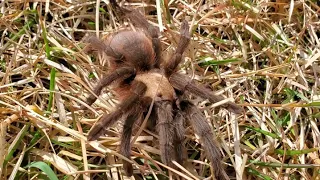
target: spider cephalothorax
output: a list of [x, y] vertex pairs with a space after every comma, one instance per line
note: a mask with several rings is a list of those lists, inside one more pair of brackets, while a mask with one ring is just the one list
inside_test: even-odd
[[[228, 179], [221, 163], [221, 155], [219, 149], [215, 143], [213, 133], [210, 126], [199, 109], [189, 101], [183, 98], [183, 94], [188, 92], [213, 102], [217, 102], [223, 99], [213, 95], [211, 91], [198, 84], [189, 78], [177, 72], [176, 69], [182, 59], [182, 55], [189, 43], [190, 39], [188, 22], [183, 21], [180, 31], [180, 39], [177, 47], [172, 57], [165, 63], [161, 57], [161, 50], [158, 30], [152, 25], [136, 10], [130, 10], [120, 7], [114, 0], [110, 0], [117, 14], [126, 16], [134, 25], [142, 31], [124, 30], [109, 36], [104, 40], [100, 40], [92, 37], [87, 40], [92, 48], [108, 56], [109, 68], [108, 74], [100, 81], [93, 91], [98, 96], [103, 88], [112, 84], [115, 93], [120, 100], [120, 103], [115, 111], [109, 114], [105, 113], [90, 131], [88, 135], [88, 140], [94, 140], [103, 135], [106, 129], [121, 118], [125, 119], [120, 146], [120, 153], [130, 159], [130, 151], [131, 145], [130, 140], [134, 123], [139, 122], [144, 118], [148, 111], [152, 102], [154, 102], [150, 116], [156, 123], [156, 129], [159, 135], [159, 140], [161, 155], [161, 160], [166, 164], [172, 166], [171, 160], [175, 160], [181, 163], [184, 158], [180, 151], [183, 147], [184, 133], [184, 122], [188, 120], [195, 132], [200, 138], [208, 158], [211, 162], [217, 179]], [[236, 104], [229, 102], [222, 106], [233, 112], [240, 113], [240, 109]], [[131, 176], [133, 172], [132, 164], [126, 161], [123, 161], [124, 168], [128, 176]], [[86, 102], [90, 105], [96, 100], [96, 95], [91, 95]]]

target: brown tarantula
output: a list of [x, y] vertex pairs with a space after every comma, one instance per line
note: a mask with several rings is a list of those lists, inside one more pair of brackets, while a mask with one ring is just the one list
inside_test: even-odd
[[[161, 57], [161, 45], [157, 28], [147, 22], [143, 15], [136, 10], [129, 10], [118, 5], [115, 0], [110, 0], [115, 11], [118, 15], [125, 16], [141, 31], [124, 30], [109, 36], [103, 41], [93, 37], [88, 38], [88, 42], [93, 49], [106, 54], [108, 56], [109, 68], [108, 74], [102, 78], [93, 91], [98, 96], [103, 88], [112, 84], [114, 91], [121, 102], [115, 111], [109, 114], [104, 114], [98, 122], [93, 126], [88, 135], [88, 140], [95, 140], [105, 133], [106, 129], [112, 125], [121, 118], [125, 118], [120, 147], [120, 153], [130, 159], [132, 129], [134, 124], [144, 119], [153, 101], [154, 102], [149, 119], [155, 120], [156, 124], [156, 128], [159, 135], [159, 140], [162, 163], [173, 166], [171, 160], [175, 160], [180, 163], [185, 159], [182, 154], [184, 135], [184, 123], [187, 119], [201, 139], [202, 144], [208, 158], [212, 164], [216, 179], [229, 179], [223, 168], [221, 161], [221, 154], [214, 140], [213, 133], [210, 126], [201, 112], [196, 106], [189, 101], [183, 98], [183, 93], [188, 92], [208, 100], [213, 103], [221, 101], [223, 97], [218, 97], [212, 94], [211, 91], [198, 84], [189, 78], [177, 72], [177, 67], [182, 59], [182, 55], [189, 43], [190, 39], [188, 23], [183, 20], [180, 31], [180, 40], [173, 56], [165, 63]], [[235, 113], [240, 113], [241, 109], [235, 103], [229, 102], [222, 106]], [[130, 176], [133, 174], [133, 168], [131, 163], [123, 160], [123, 166], [127, 175]], [[87, 101], [90, 106], [96, 99], [96, 95], [90, 95]]]

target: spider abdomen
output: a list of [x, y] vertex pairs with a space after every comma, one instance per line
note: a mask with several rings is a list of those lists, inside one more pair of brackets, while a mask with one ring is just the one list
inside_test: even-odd
[[155, 98], [155, 101], [159, 101], [166, 100], [172, 101], [175, 97], [175, 92], [172, 86], [167, 78], [162, 74], [158, 72], [147, 72], [145, 73], [137, 74], [135, 78], [135, 80], [142, 82], [147, 86], [147, 89], [144, 95], [146, 97]]
[[152, 44], [151, 40], [142, 32], [130, 31], [122, 31], [112, 35], [106, 39], [105, 43], [113, 50], [115, 54], [119, 54], [122, 58], [115, 61], [116, 66], [124, 66], [120, 63], [122, 63], [133, 66], [138, 70], [146, 71], [151, 69], [155, 62], [155, 55]]

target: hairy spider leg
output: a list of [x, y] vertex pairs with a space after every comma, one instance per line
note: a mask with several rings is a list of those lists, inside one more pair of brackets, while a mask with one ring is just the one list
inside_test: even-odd
[[183, 161], [186, 159], [184, 151], [184, 147], [183, 143], [185, 138], [185, 128], [184, 126], [185, 118], [182, 112], [180, 110], [175, 114], [173, 122], [174, 132], [174, 141], [173, 139], [174, 145], [175, 155], [179, 164], [183, 164]]
[[157, 123], [156, 127], [159, 135], [159, 141], [161, 158], [162, 162], [167, 165], [172, 166], [173, 166], [172, 162], [170, 161], [174, 160], [173, 141], [173, 137], [174, 133], [173, 124], [172, 103], [171, 101], [159, 101], [155, 102], [155, 108], [157, 116]]
[[[139, 104], [142, 103], [138, 101], [134, 106], [134, 108], [130, 110], [130, 111], [127, 117], [123, 126], [120, 148], [120, 153], [129, 159], [131, 159], [131, 142], [132, 130], [133, 126], [136, 121], [140, 121], [142, 119], [143, 111], [143, 107]], [[129, 177], [133, 175], [133, 168], [131, 163], [127, 161], [123, 160], [123, 167], [125, 171], [127, 176], [129, 176]]]
[[[213, 95], [210, 90], [206, 88], [202, 85], [198, 83], [197, 84], [194, 80], [190, 80], [190, 78], [184, 75], [177, 73], [175, 73], [170, 76], [169, 80], [173, 87], [178, 90], [182, 92], [188, 91], [196, 95], [205, 99], [208, 99], [211, 103], [215, 103], [223, 100], [223, 97], [219, 96]], [[242, 110], [239, 106], [232, 102], [227, 102], [221, 106], [236, 114], [241, 114]]]
[[143, 15], [137, 10], [131, 10], [121, 7], [117, 4], [115, 0], [110, 0], [110, 2], [116, 11], [117, 12], [120, 14], [124, 15], [130, 19], [133, 24], [137, 27], [142, 28], [147, 35], [151, 38], [153, 46], [153, 48], [155, 52], [155, 62], [154, 66], [155, 68], [159, 68], [161, 63], [161, 43], [159, 37], [159, 32], [158, 28], [149, 23]]
[[137, 81], [133, 81], [132, 84], [129, 95], [128, 96], [124, 101], [119, 104], [116, 111], [115, 111], [110, 114], [105, 113], [101, 118], [102, 119], [98, 120], [89, 132], [88, 136], [88, 140], [90, 141], [98, 139], [101, 135], [103, 135], [107, 128], [114, 124], [120, 118], [124, 115], [128, 113], [128, 110], [132, 108], [137, 101], [143, 96], [147, 89], [146, 85], [144, 83]]
[[180, 103], [181, 108], [186, 114], [188, 119], [196, 134], [199, 136], [206, 154], [212, 165], [216, 179], [223, 180], [228, 180], [229, 178], [225, 171], [224, 172], [223, 166], [221, 163], [222, 158], [221, 153], [214, 140], [215, 139], [213, 134], [212, 129], [202, 113], [197, 107], [190, 102], [186, 100], [185, 100]]
[[[99, 96], [103, 88], [107, 87], [108, 86], [113, 82], [121, 78], [122, 79], [126, 79], [132, 76], [136, 73], [134, 68], [132, 67], [121, 67], [117, 69], [116, 69], [105, 76], [99, 81], [93, 90], [93, 93], [95, 94], [90, 94], [86, 101], [89, 106], [93, 104], [96, 101], [97, 97], [98, 96]], [[81, 105], [80, 109], [86, 109], [86, 106], [82, 105]]]
[[178, 43], [178, 45], [175, 51], [175, 52], [168, 62], [165, 64], [165, 68], [164, 66], [166, 76], [168, 77], [174, 72], [181, 61], [183, 52], [185, 51], [190, 41], [189, 26], [187, 21], [185, 19], [182, 23], [180, 30], [180, 39]]

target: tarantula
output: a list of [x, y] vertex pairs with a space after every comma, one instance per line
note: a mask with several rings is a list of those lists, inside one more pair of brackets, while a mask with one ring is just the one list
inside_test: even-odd
[[[96, 95], [91, 94], [87, 100], [87, 104], [91, 105], [104, 87], [113, 84], [113, 89], [120, 101], [120, 103], [115, 111], [109, 114], [104, 114], [88, 133], [88, 140], [92, 141], [97, 139], [112, 125], [121, 118], [125, 119], [124, 123], [120, 147], [120, 153], [129, 159], [131, 154], [131, 144], [130, 140], [134, 123], [141, 122], [145, 117], [151, 105], [153, 105], [149, 119], [156, 120], [156, 128], [159, 135], [159, 140], [162, 163], [173, 166], [171, 160], [175, 160], [180, 163], [185, 159], [182, 154], [184, 135], [184, 123], [187, 119], [195, 131], [199, 136], [207, 156], [212, 164], [216, 179], [229, 179], [223, 168], [221, 161], [222, 158], [219, 149], [214, 141], [213, 133], [210, 126], [201, 112], [196, 106], [186, 99], [183, 98], [183, 93], [188, 92], [208, 100], [213, 103], [223, 99], [212, 94], [211, 91], [187, 77], [177, 72], [177, 67], [181, 61], [183, 52], [186, 50], [190, 40], [189, 27], [187, 21], [183, 21], [180, 30], [180, 39], [177, 47], [172, 57], [166, 63], [161, 56], [161, 43], [159, 37], [159, 32], [156, 27], [148, 23], [144, 16], [136, 10], [130, 10], [119, 6], [115, 0], [110, 0], [111, 4], [118, 15], [128, 18], [141, 31], [125, 30], [113, 34], [102, 40], [92, 37], [87, 39], [89, 46], [101, 53], [105, 53], [108, 56], [109, 68], [108, 74], [102, 78], [93, 91]], [[229, 102], [222, 106], [235, 113], [240, 113], [241, 109], [235, 103]], [[133, 173], [133, 166], [128, 162], [123, 160], [123, 166], [126, 173], [130, 177]]]

